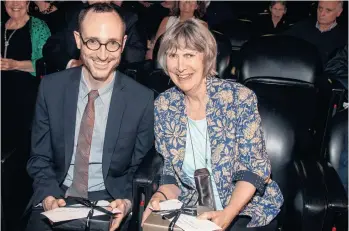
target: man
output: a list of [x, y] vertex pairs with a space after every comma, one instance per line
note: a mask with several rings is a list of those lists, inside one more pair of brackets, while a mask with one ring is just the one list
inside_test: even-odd
[[347, 41], [347, 33], [342, 30], [337, 24], [336, 20], [341, 14], [343, 10], [343, 1], [319, 1], [317, 11], [317, 20], [316, 22], [310, 19], [299, 23], [295, 25], [289, 30], [284, 33], [290, 35], [301, 38], [315, 45], [318, 49], [322, 59], [324, 65], [327, 61], [329, 55], [336, 49], [344, 45]]
[[73, 68], [44, 77], [40, 84], [32, 133], [32, 151], [27, 166], [28, 173], [34, 180], [33, 185], [34, 193], [30, 205], [35, 207], [32, 212], [27, 227], [28, 231], [50, 230], [50, 226], [40, 213], [49, 210], [66, 205], [65, 197], [71, 196], [86, 197], [91, 200], [110, 200], [110, 208], [118, 208], [122, 213], [115, 217], [111, 230], [118, 228], [122, 220], [130, 211], [132, 200], [132, 182], [133, 176], [142, 159], [153, 144], [153, 93], [117, 70], [126, 41], [125, 28], [124, 22], [114, 7], [106, 3], [96, 3], [83, 10], [79, 17], [79, 30], [74, 32], [76, 43], [81, 52], [82, 67]]
[[[43, 48], [43, 56], [47, 65], [48, 72], [51, 73], [73, 67], [79, 66], [82, 64], [78, 57], [79, 57], [79, 51], [75, 45], [73, 32], [77, 29], [78, 14], [80, 11], [79, 7], [69, 11], [66, 17], [70, 22], [65, 30], [50, 37]], [[127, 63], [139, 62], [144, 60], [146, 49], [146, 38], [139, 32], [138, 25], [138, 19], [137, 15], [121, 8], [121, 1], [113, 1], [113, 3], [120, 12], [126, 23], [126, 33], [128, 38], [121, 62], [122, 66], [129, 64]], [[87, 6], [99, 2], [111, 2], [109, 1], [88, 1], [88, 4], [82, 6]]]

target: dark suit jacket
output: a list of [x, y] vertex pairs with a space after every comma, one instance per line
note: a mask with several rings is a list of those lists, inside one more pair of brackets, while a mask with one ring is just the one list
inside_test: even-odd
[[[32, 130], [31, 153], [27, 166], [28, 173], [34, 180], [33, 184], [34, 194], [30, 205], [35, 205], [41, 202], [46, 196], [62, 197], [64, 193], [61, 188], [71, 162], [73, 151], [76, 114], [81, 68], [77, 67], [46, 76], [42, 80], [39, 89]], [[110, 106], [105, 136], [102, 163], [102, 170], [106, 189], [113, 198], [129, 198], [132, 202], [132, 181], [134, 173], [145, 155], [153, 144], [153, 127], [154, 123], [153, 114], [153, 92], [123, 74], [117, 71]]]
[[[80, 54], [79, 48], [77, 48], [73, 32], [78, 29], [78, 16], [82, 8], [76, 8], [67, 13], [66, 19], [70, 21], [69, 22], [66, 29], [50, 37], [43, 48], [43, 57], [46, 62], [49, 73], [64, 70], [71, 59], [78, 59]], [[138, 27], [138, 16], [115, 5], [121, 15], [125, 19], [127, 40], [122, 56], [121, 65], [125, 65], [129, 63], [144, 61], [146, 50], [146, 38], [140, 31]]]

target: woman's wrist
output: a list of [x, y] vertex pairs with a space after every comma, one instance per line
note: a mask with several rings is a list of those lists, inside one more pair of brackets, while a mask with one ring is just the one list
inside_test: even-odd
[[237, 209], [232, 205], [230, 204], [226, 206], [223, 210], [223, 212], [227, 214], [228, 217], [229, 215], [232, 219], [233, 220], [239, 213], [240, 212], [235, 210]]
[[163, 198], [166, 200], [168, 200], [168, 197], [165, 195], [166, 194], [159, 190], [155, 192], [155, 194], [162, 195], [162, 199]]

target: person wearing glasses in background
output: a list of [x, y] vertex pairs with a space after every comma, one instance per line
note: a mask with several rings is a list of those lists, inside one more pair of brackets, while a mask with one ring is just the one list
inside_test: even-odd
[[[41, 212], [67, 205], [67, 197], [83, 197], [92, 201], [103, 200], [111, 201], [109, 207], [118, 208], [121, 212], [114, 219], [109, 230], [120, 228], [121, 223], [130, 211], [132, 198], [132, 182], [133, 176], [143, 158], [153, 144], [154, 134], [153, 103], [154, 97], [152, 91], [143, 86], [117, 70], [127, 37], [125, 33], [125, 24], [115, 8], [107, 3], [95, 3], [81, 11], [79, 17], [79, 30], [74, 32], [75, 40], [80, 52], [83, 65], [46, 76], [42, 79], [39, 89], [35, 115], [32, 131], [32, 150], [27, 166], [27, 171], [34, 181], [33, 185], [34, 193], [30, 205], [32, 209], [26, 230], [51, 230], [51, 224], [42, 216]], [[121, 226], [121, 230], [126, 230], [127, 222]]]

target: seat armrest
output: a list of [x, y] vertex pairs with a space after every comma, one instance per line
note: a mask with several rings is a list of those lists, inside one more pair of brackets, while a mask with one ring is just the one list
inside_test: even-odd
[[303, 161], [299, 160], [294, 162], [295, 169], [297, 178], [292, 183], [292, 187], [296, 189], [289, 188], [294, 191], [294, 200], [289, 200], [285, 222], [287, 222], [289, 226], [293, 226], [291, 230], [304, 230], [321, 231], [323, 226], [324, 219], [326, 215], [326, 191], [319, 162], [313, 161]]
[[346, 192], [337, 172], [329, 162], [323, 162], [322, 165], [323, 175], [326, 187], [327, 193], [327, 213], [324, 226], [324, 230], [330, 230], [335, 227], [339, 230], [348, 230], [348, 198]]
[[337, 172], [329, 162], [325, 162], [327, 163], [322, 163], [323, 173], [327, 191], [327, 197], [329, 208], [330, 209], [334, 209], [340, 212], [347, 212], [348, 210], [348, 199], [346, 193], [346, 192]]
[[[140, 218], [142, 213], [140, 208], [142, 204], [147, 205], [153, 193], [157, 190], [163, 166], [163, 157], [157, 153], [154, 146], [148, 151], [148, 152], [141, 163], [136, 172], [133, 179], [133, 193], [132, 224], [129, 230], [135, 231], [140, 230]], [[144, 195], [144, 203], [141, 203], [142, 199], [142, 192]]]

